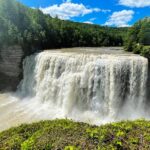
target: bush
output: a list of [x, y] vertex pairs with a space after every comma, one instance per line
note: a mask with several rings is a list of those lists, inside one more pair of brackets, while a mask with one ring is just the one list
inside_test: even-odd
[[142, 52], [141, 50], [141, 55], [150, 59], [150, 47], [145, 47], [147, 46], [143, 47]]
[[139, 44], [133, 43], [133, 47], [132, 45], [133, 49], [133, 52], [136, 54], [141, 54], [141, 50], [142, 51], [144, 46]]

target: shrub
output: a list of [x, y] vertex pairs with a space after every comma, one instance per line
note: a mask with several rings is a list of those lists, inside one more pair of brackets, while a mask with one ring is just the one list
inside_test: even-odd
[[146, 57], [150, 59], [150, 47], [145, 47], [147, 46], [143, 47], [142, 52], [141, 50], [141, 55]]

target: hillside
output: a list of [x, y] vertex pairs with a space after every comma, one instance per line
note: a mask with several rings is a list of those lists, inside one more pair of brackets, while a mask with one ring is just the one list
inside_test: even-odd
[[130, 149], [134, 150], [139, 149], [146, 150], [150, 149], [150, 122], [142, 120], [132, 121], [125, 121], [117, 123], [113, 123], [101, 126], [100, 127], [96, 126], [91, 126], [87, 124], [83, 123], [77, 123], [67, 120], [55, 120], [53, 121], [46, 121], [35, 123], [29, 125], [25, 124], [15, 128], [10, 129], [1, 133], [0, 134], [0, 149], [4, 150], [8, 149], [23, 150], [40, 149], [51, 150], [49, 149], [70, 150], [79, 150], [83, 149], [92, 150], [106, 150], [110, 149], [119, 150], [130, 150]]
[[43, 49], [56, 48], [65, 47], [94, 46], [119, 46], [123, 45], [123, 39], [126, 32], [128, 28], [118, 28], [104, 27], [97, 25], [93, 25], [68, 21], [61, 20], [57, 18], [53, 18], [48, 15], [44, 15], [40, 10], [36, 9], [32, 9], [25, 6], [15, 0], [0, 0], [0, 45], [8, 45], [21, 44], [24, 49], [28, 49], [29, 52], [35, 49]]

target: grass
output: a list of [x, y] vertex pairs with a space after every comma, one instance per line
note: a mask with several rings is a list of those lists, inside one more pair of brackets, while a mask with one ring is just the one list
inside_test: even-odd
[[150, 45], [146, 46], [143, 47], [150, 48]]
[[6, 131], [0, 132], [0, 150], [58, 150], [114, 150], [136, 150], [140, 149], [142, 150], [146, 150], [150, 149], [150, 121], [141, 120], [133, 121], [126, 121], [99, 126], [91, 126], [87, 124], [83, 123], [76, 123], [72, 121], [68, 120], [56, 120], [52, 121], [43, 121], [27, 125], [28, 124], [24, 124], [18, 127], [12, 128]]

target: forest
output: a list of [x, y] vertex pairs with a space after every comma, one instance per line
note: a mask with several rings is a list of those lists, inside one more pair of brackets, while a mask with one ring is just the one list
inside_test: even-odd
[[111, 46], [122, 46], [124, 42], [124, 38], [128, 28], [120, 28], [103, 26], [80, 23], [69, 21], [61, 20], [57, 18], [53, 18], [48, 15], [44, 15], [39, 9], [35, 9], [29, 8], [23, 5], [15, 0], [0, 0], [0, 46], [7, 45], [13, 45], [18, 44], [22, 46], [26, 53], [30, 53], [37, 49], [49, 49], [53, 48], [72, 47], [88, 47]]
[[15, 45], [21, 45], [26, 54], [30, 54], [35, 51], [39, 50], [56, 48], [71, 47], [89, 47], [112, 46], [124, 46], [126, 51], [133, 52], [150, 58], [150, 18], [148, 17], [138, 21], [131, 27], [119, 27], [121, 28], [104, 26], [73, 22], [74, 21], [61, 20], [57, 18], [53, 18], [49, 15], [45, 15], [39, 9], [35, 9], [27, 7], [20, 3], [15, 0], [0, 0], [0, 48], [6, 45], [8, 46]]

